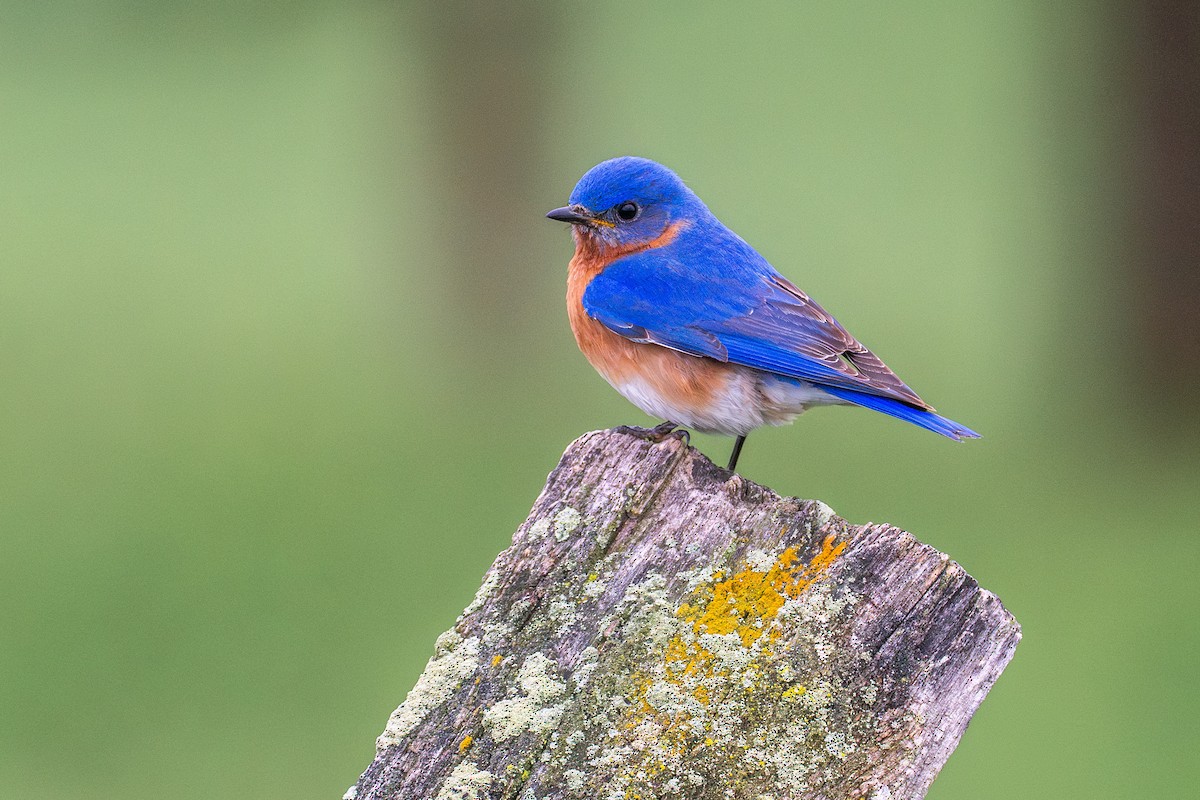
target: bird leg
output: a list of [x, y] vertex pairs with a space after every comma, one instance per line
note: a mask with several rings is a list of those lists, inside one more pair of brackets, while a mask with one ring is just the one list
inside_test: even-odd
[[746, 435], [737, 436], [733, 447], [727, 469], [731, 471], [735, 470], [740, 454], [746, 438]]
[[616, 428], [616, 432], [635, 436], [656, 443], [660, 443], [673, 433], [677, 435], [690, 445], [690, 435], [688, 431], [683, 429], [676, 430], [679, 426], [675, 423], [667, 421], [652, 428], [644, 428], [633, 426], [620, 426]]

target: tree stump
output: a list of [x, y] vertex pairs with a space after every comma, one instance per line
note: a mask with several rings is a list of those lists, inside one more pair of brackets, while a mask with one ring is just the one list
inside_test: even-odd
[[850, 525], [820, 502], [785, 498], [714, 465], [675, 435], [657, 444], [619, 430], [587, 433], [568, 448], [508, 549], [499, 555], [453, 629], [440, 636], [426, 669], [378, 738], [376, 758], [345, 797], [358, 800], [534, 800], [710, 800], [798, 800], [802, 798], [921, 798], [959, 740], [969, 720], [1014, 653], [1021, 631], [1014, 618], [954, 561], [901, 530], [884, 524]]

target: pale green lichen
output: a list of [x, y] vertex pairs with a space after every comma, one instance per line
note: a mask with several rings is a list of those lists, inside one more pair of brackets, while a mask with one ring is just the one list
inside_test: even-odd
[[511, 622], [517, 622], [527, 617], [534, 605], [531, 599], [521, 598], [513, 602], [509, 607], [507, 614], [507, 619]]
[[565, 771], [563, 775], [566, 787], [570, 791], [578, 791], [584, 788], [586, 780], [586, 774], [580, 770], [576, 769], [570, 769]]
[[443, 783], [434, 800], [486, 800], [494, 778], [491, 773], [485, 770], [481, 770], [472, 763], [465, 761], [457, 765]]
[[607, 573], [603, 575], [596, 573], [591, 573], [583, 587], [582, 592], [585, 599], [590, 600], [600, 597], [606, 590], [611, 573]]
[[756, 548], [748, 551], [745, 556], [745, 561], [748, 566], [755, 570], [765, 572], [769, 570], [776, 560], [773, 555], [762, 550]]
[[598, 665], [598, 650], [593, 646], [588, 646], [579, 654], [571, 679], [577, 690], [581, 689], [589, 684], [593, 673]]
[[561, 542], [566, 540], [580, 525], [582, 521], [582, 515], [573, 507], [565, 506], [554, 515], [553, 522], [554, 537], [556, 541]]
[[518, 683], [521, 691], [516, 696], [499, 701], [483, 714], [483, 724], [496, 741], [505, 741], [529, 731], [540, 733], [548, 732], [560, 722], [565, 706], [557, 702], [567, 693], [567, 685], [555, 676], [555, 663], [542, 653], [535, 653], [524, 660], [518, 672]]
[[577, 623], [576, 604], [571, 600], [559, 597], [550, 602], [546, 615], [546, 623], [555, 630], [561, 632]]
[[384, 731], [377, 739], [377, 747], [381, 748], [397, 744], [423, 721], [430, 712], [447, 701], [467, 677], [473, 674], [479, 665], [480, 641], [475, 637], [464, 639], [455, 631], [451, 630], [441, 635], [435, 644], [435, 652], [416, 684], [399, 707], [391, 715]]
[[494, 567], [487, 572], [483, 581], [470, 604], [461, 613], [457, 619], [460, 623], [464, 618], [480, 609], [491, 596], [500, 583], [500, 572]]
[[818, 500], [812, 500], [812, 513], [810, 521], [806, 522], [806, 527], [810, 530], [819, 529], [829, 524], [837, 516], [832, 508], [823, 502]]
[[555, 541], [560, 542], [564, 541], [579, 528], [584, 521], [582, 514], [572, 506], [563, 506], [550, 517], [538, 519], [528, 527], [528, 537], [535, 539], [542, 539], [552, 534]]
[[816, 655], [819, 661], [827, 661], [832, 657], [835, 645], [828, 637], [820, 634], [828, 630], [831, 623], [842, 616], [846, 608], [856, 603], [859, 599], [857, 595], [847, 592], [835, 597], [828, 586], [818, 586], [801, 598], [792, 599], [785, 603], [779, 612], [780, 622], [791, 623], [798, 635]]

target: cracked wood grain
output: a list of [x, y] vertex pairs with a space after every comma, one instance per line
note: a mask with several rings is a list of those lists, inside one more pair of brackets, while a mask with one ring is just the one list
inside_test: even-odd
[[500, 554], [453, 628], [438, 639], [432, 659], [377, 741], [376, 757], [347, 795], [347, 799], [548, 800], [887, 798], [922, 798], [985, 696], [1015, 652], [1021, 629], [1002, 604], [948, 557], [889, 525], [852, 526], [819, 502], [786, 498], [719, 468], [675, 437], [656, 444], [616, 430], [587, 433], [568, 448], [507, 550]]

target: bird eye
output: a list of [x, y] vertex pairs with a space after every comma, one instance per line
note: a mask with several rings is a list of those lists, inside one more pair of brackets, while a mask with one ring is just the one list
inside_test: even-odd
[[616, 212], [619, 219], [626, 222], [631, 221], [636, 218], [640, 209], [636, 203], [630, 202], [625, 202], [617, 207]]

